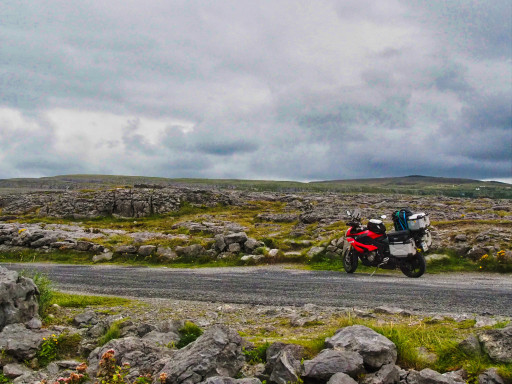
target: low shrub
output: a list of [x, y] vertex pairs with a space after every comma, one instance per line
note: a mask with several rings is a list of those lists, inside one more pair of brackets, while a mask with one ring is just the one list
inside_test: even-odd
[[203, 332], [201, 328], [192, 322], [186, 321], [183, 327], [179, 329], [180, 339], [176, 346], [178, 349], [182, 348], [196, 340], [200, 336], [201, 336]]

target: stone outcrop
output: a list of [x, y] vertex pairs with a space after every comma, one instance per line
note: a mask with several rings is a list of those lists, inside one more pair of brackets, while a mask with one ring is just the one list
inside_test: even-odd
[[38, 309], [37, 296], [39, 293], [35, 285], [32, 280], [21, 276], [15, 271], [9, 270], [0, 266], [0, 331], [7, 325], [17, 323], [24, 323], [29, 321], [37, 315]]
[[211, 206], [219, 204], [228, 204], [232, 203], [230, 196], [224, 193], [207, 190], [186, 188], [165, 188], [161, 189], [147, 188], [119, 188], [112, 190], [82, 191], [74, 191], [41, 193], [37, 192], [4, 196], [0, 197], [0, 207], [3, 215], [18, 215], [36, 212], [39, 216], [58, 217], [88, 218], [112, 215], [122, 217], [143, 217], [155, 214], [163, 214], [178, 210], [182, 203], [187, 203]]

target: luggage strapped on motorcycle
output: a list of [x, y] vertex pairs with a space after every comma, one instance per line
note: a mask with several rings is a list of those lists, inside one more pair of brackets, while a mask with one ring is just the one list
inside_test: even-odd
[[394, 212], [392, 216], [393, 221], [394, 225], [396, 231], [400, 231], [409, 229], [408, 225], [407, 220], [409, 216], [413, 215], [413, 213], [408, 209], [402, 209]]

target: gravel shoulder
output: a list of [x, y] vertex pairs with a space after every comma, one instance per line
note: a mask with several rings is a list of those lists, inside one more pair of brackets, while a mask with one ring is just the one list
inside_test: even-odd
[[4, 263], [5, 267], [18, 270], [35, 269], [46, 274], [57, 283], [58, 290], [88, 294], [111, 295], [147, 299], [163, 299], [232, 304], [275, 306], [302, 306], [309, 304], [326, 307], [351, 308], [373, 308], [384, 305], [399, 307], [422, 314], [467, 314], [512, 316], [512, 275], [465, 273], [427, 274], [417, 279], [411, 279], [399, 274], [377, 274], [373, 276], [363, 273], [349, 275], [342, 272], [297, 270], [282, 265], [249, 267], [185, 269], [127, 267], [110, 265], [86, 266], [47, 264], [24, 264]]

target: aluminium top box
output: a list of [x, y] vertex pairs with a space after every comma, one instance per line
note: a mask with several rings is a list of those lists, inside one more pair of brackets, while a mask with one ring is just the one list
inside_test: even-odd
[[410, 216], [407, 219], [408, 228], [413, 231], [420, 230], [427, 228], [430, 224], [430, 220], [428, 214], [422, 213], [418, 213]]

